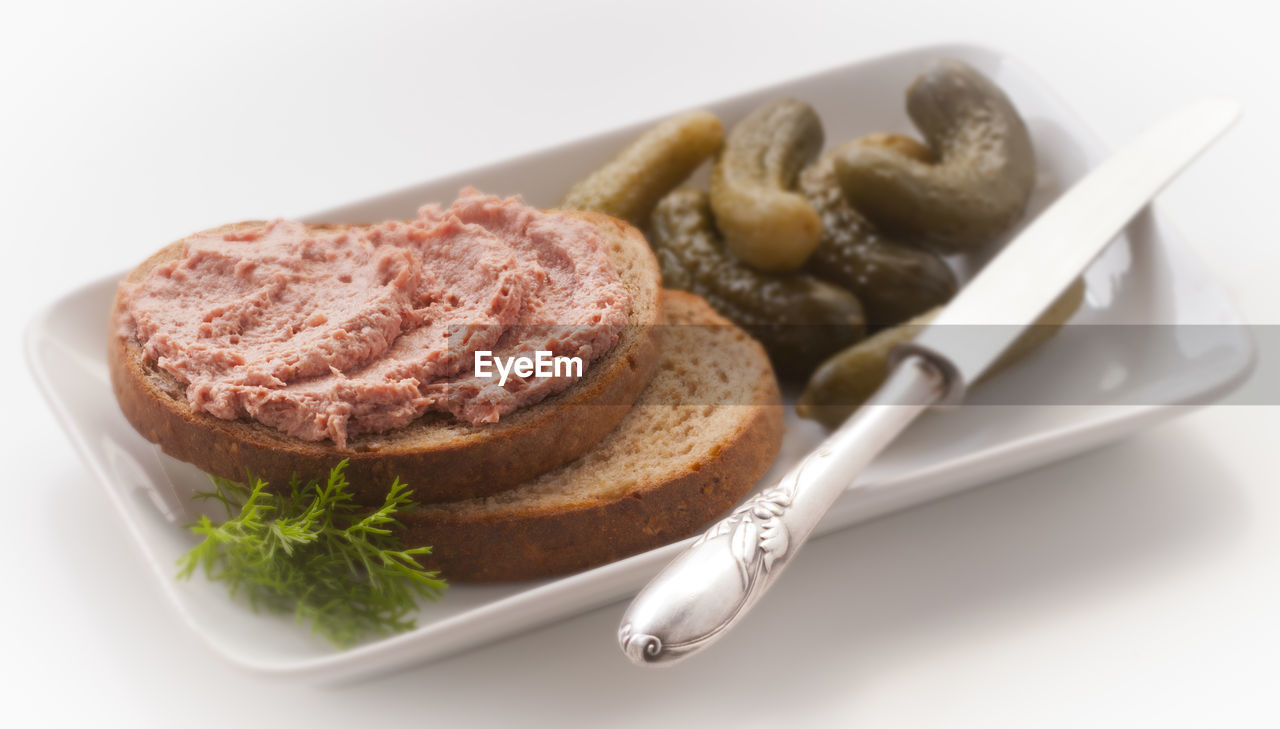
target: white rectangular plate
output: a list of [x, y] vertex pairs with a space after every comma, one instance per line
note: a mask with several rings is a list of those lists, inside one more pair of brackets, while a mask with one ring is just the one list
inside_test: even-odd
[[[829, 531], [1087, 450], [1228, 391], [1249, 374], [1254, 348], [1226, 297], [1204, 274], [1160, 215], [1144, 215], [1087, 271], [1088, 297], [1073, 323], [1226, 325], [1211, 346], [1179, 344], [1093, 347], [1083, 331], [1068, 330], [993, 382], [974, 391], [970, 404], [1019, 402], [1018, 393], [1047, 388], [1067, 388], [1089, 405], [1031, 406], [973, 405], [929, 414], [884, 454], [830, 513], [819, 531]], [[249, 670], [321, 681], [341, 680], [432, 659], [630, 596], [681, 547], [678, 543], [566, 578], [490, 586], [452, 586], [441, 603], [424, 606], [413, 631], [339, 652], [286, 617], [259, 615], [229, 598], [223, 586], [201, 580], [175, 581], [175, 562], [193, 543], [193, 538], [162, 513], [185, 511], [179, 495], [205, 484], [197, 469], [164, 456], [126, 423], [113, 398], [106, 371], [104, 323], [119, 274], [65, 295], [32, 322], [27, 339], [29, 362], [62, 426], [110, 495], [177, 611], [218, 653]], [[830, 143], [877, 131], [912, 131], [902, 106], [905, 87], [930, 61], [943, 56], [963, 59], [993, 77], [1024, 114], [1036, 145], [1040, 173], [1031, 215], [1103, 158], [1106, 150], [1083, 124], [1026, 69], [1000, 53], [965, 45], [924, 48], [864, 61], [704, 106], [731, 124], [760, 103], [785, 96], [806, 100], [820, 112]], [[464, 184], [501, 194], [519, 193], [536, 206], [550, 206], [576, 180], [608, 158], [654, 120], [645, 120], [627, 128], [309, 216], [311, 220], [368, 221], [410, 216], [423, 201], [449, 201]], [[821, 440], [822, 429], [789, 413], [783, 452], [766, 480], [773, 479]]]

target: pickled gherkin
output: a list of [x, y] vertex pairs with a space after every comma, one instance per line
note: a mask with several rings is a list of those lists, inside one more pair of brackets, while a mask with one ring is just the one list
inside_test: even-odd
[[868, 327], [874, 330], [900, 323], [948, 301], [958, 288], [954, 276], [943, 260], [930, 252], [894, 241], [878, 232], [873, 225], [846, 200], [836, 176], [835, 159], [851, 144], [878, 144], [913, 151], [919, 156], [928, 156], [929, 150], [911, 139], [894, 135], [873, 135], [844, 144], [826, 153], [801, 173], [797, 187], [819, 213], [823, 228], [822, 240], [804, 267], [809, 273], [854, 292], [863, 305]]
[[619, 218], [643, 229], [657, 201], [688, 177], [697, 167], [719, 150], [723, 140], [723, 127], [718, 118], [706, 111], [692, 111], [674, 117], [660, 123], [643, 134], [602, 167], [575, 185], [560, 203], [560, 208], [595, 211]]
[[[836, 354], [821, 364], [813, 373], [797, 404], [797, 413], [802, 417], [817, 420], [832, 428], [839, 425], [876, 391], [888, 376], [890, 352], [898, 345], [911, 340], [941, 311], [939, 307], [898, 326], [884, 330]], [[1041, 316], [987, 371], [978, 382], [985, 381], [1049, 340], [1079, 308], [1083, 300], [1085, 288], [1082, 280], [1076, 280]]]
[[782, 99], [756, 109], [731, 129], [719, 158], [712, 170], [710, 185], [710, 203], [728, 248], [742, 260], [761, 271], [782, 272], [797, 270], [816, 248], [822, 235], [822, 223], [815, 208], [801, 195], [791, 190], [801, 169], [816, 157], [825, 140], [819, 117], [808, 104], [793, 99]]
[[780, 374], [803, 377], [829, 355], [861, 339], [865, 330], [862, 308], [857, 298], [848, 291], [805, 274], [767, 274], [758, 272], [726, 251], [712, 219], [707, 192], [683, 187], [671, 193], [659, 203], [651, 220], [650, 235], [666, 286], [686, 290], [704, 297], [716, 310], [751, 333], [764, 345]]
[[836, 160], [836, 173], [848, 200], [882, 230], [917, 241], [945, 253], [977, 251], [1010, 230], [1021, 219], [1035, 184], [1035, 157], [1028, 129], [1008, 96], [981, 72], [961, 61], [943, 58], [918, 77], [907, 91], [907, 112], [932, 149], [934, 159], [926, 160], [890, 145], [867, 144], [848, 146]]

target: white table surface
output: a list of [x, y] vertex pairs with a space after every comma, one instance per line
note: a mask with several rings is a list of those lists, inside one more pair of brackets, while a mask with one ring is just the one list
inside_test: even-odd
[[3, 224], [4, 458], [0, 680], [0, 724], [7, 726], [676, 726], [1103, 727], [1280, 727], [1280, 490], [1277, 483], [1280, 407], [1211, 407], [1096, 452], [814, 542], [771, 597], [713, 652], [667, 671], [639, 671], [623, 661], [612, 639], [622, 603], [376, 682], [325, 689], [248, 675], [216, 658], [172, 614], [106, 500], [35, 393], [21, 356], [18, 337], [36, 307], [84, 281], [124, 267], [185, 233], [230, 220], [303, 213], [729, 93], [901, 47], [959, 39], [1002, 48], [1032, 66], [1113, 145], [1186, 100], [1207, 94], [1235, 96], [1247, 106], [1244, 122], [1162, 196], [1162, 204], [1253, 323], [1280, 324], [1280, 242], [1276, 227], [1280, 65], [1274, 13], [1256, 0], [1197, 2], [909, 2], [785, 3], [583, 2], [525, 3], [151, 3], [147, 4], [15, 2], [0, 5], [0, 217]]

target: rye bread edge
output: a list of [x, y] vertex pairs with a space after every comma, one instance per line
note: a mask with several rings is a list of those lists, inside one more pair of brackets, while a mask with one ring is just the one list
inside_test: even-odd
[[[433, 553], [417, 558], [426, 568], [439, 570], [444, 578], [458, 583], [525, 580], [562, 575], [602, 565], [691, 536], [739, 502], [768, 470], [780, 450], [784, 430], [782, 402], [769, 358], [759, 344], [718, 314], [701, 298], [681, 291], [666, 291], [672, 323], [733, 329], [746, 343], [735, 367], [751, 361], [758, 373], [739, 405], [729, 405], [739, 417], [733, 433], [698, 453], [696, 462], [685, 470], [663, 475], [617, 497], [557, 507], [504, 507], [496, 514], [477, 507], [451, 511], [426, 505], [397, 515], [406, 546], [432, 545]], [[544, 478], [571, 473], [579, 465], [571, 463]]]

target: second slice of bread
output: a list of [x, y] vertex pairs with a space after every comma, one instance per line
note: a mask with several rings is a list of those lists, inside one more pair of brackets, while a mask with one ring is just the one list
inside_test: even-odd
[[618, 427], [590, 451], [569, 464], [501, 494], [458, 502], [417, 507], [397, 516], [407, 545], [432, 544], [434, 552], [420, 560], [458, 582], [520, 580], [568, 573], [609, 562], [689, 536], [740, 500], [767, 470], [780, 448], [783, 429], [781, 405], [776, 380], [767, 356], [756, 341], [714, 312], [704, 300], [689, 293], [667, 291], [664, 295], [667, 324], [657, 373]]

